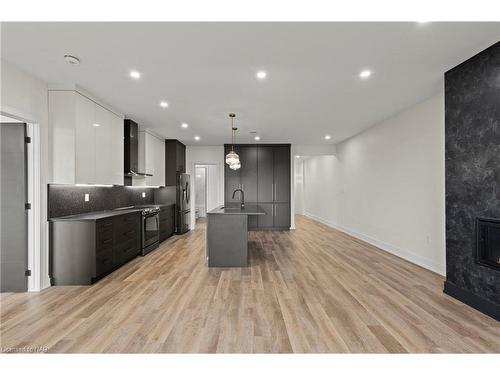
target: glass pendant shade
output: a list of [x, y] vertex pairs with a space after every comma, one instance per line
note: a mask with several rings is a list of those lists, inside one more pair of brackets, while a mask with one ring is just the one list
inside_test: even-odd
[[234, 152], [234, 148], [235, 132], [238, 129], [234, 127], [234, 117], [237, 116], [233, 113], [230, 113], [229, 116], [231, 119], [231, 133], [232, 137], [231, 142], [231, 150], [226, 156], [225, 161], [229, 166], [231, 169], [236, 170], [240, 168], [241, 167], [241, 163], [238, 154]]
[[226, 163], [231, 166], [232, 164], [239, 163], [239, 157], [234, 151], [230, 151], [226, 156]]
[[229, 166], [232, 170], [236, 170], [240, 169], [241, 165], [242, 164], [238, 161], [239, 162], [234, 163]]

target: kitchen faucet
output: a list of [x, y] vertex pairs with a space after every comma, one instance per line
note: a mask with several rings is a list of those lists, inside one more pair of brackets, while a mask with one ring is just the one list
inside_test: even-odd
[[232, 199], [234, 199], [235, 195], [235, 193], [239, 191], [240, 192], [241, 204], [241, 206], [242, 210], [245, 206], [244, 199], [244, 193], [242, 189], [238, 189], [234, 190], [232, 195]]

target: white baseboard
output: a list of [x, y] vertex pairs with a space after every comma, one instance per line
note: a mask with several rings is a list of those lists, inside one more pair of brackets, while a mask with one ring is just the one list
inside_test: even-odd
[[343, 232], [347, 234], [370, 244], [384, 251], [396, 256], [443, 276], [446, 274], [445, 265], [436, 262], [432, 260], [413, 253], [411, 253], [397, 246], [385, 242], [343, 226], [331, 222], [308, 212], [304, 212], [304, 215], [323, 224]]

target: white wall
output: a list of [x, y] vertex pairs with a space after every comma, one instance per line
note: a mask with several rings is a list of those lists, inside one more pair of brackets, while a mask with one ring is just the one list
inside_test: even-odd
[[[218, 187], [215, 195], [209, 194], [210, 205], [219, 206], [224, 204], [224, 146], [186, 146], [186, 173], [190, 174], [192, 179], [194, 180], [195, 172], [195, 164], [208, 164], [215, 165], [209, 171], [209, 181], [213, 186], [218, 185]], [[195, 202], [193, 198], [191, 201], [191, 228], [194, 228], [195, 224]], [[195, 198], [194, 182], [191, 185], [191, 196]], [[215, 176], [216, 181], [210, 179]]]
[[33, 260], [40, 264], [39, 278], [29, 280], [29, 290], [35, 290], [42, 289], [50, 286], [48, 275], [48, 235], [47, 212], [47, 189], [46, 185], [50, 180], [48, 158], [48, 117], [47, 84], [24, 72], [1, 59], [0, 106], [2, 113], [36, 125], [39, 131], [40, 153], [40, 190], [39, 225], [39, 246]]
[[302, 159], [296, 159], [292, 161], [293, 165], [293, 175], [292, 180], [294, 189], [292, 194], [294, 205], [292, 213], [292, 217], [294, 216], [293, 213], [298, 214], [304, 214], [305, 205], [304, 200], [304, 164]]
[[[441, 93], [337, 145], [337, 155], [317, 157], [306, 160], [304, 166], [304, 209], [309, 215], [415, 263], [444, 275], [445, 270], [444, 210], [444, 94]], [[324, 191], [330, 191], [328, 199], [323, 199]]]
[[336, 225], [338, 224], [340, 205], [340, 199], [339, 194], [341, 182], [340, 179], [340, 166], [336, 156], [332, 155], [320, 156], [307, 158], [303, 162], [304, 167], [303, 178], [304, 213], [310, 216], [319, 218], [323, 221]]

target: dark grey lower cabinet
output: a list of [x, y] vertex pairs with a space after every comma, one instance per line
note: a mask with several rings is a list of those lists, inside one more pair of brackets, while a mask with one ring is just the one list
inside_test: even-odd
[[[234, 146], [234, 150], [240, 155], [241, 168], [235, 171], [230, 169], [225, 163], [225, 204], [237, 204], [241, 201], [239, 193], [232, 198], [233, 191], [240, 188], [244, 191], [246, 202], [259, 205], [267, 215], [256, 217], [249, 216], [248, 229], [286, 229], [290, 227], [291, 219], [290, 207], [291, 195], [290, 189], [291, 181], [290, 169], [291, 165], [290, 153], [291, 145], [287, 144], [239, 144]], [[225, 154], [231, 150], [231, 145], [225, 145]]]
[[273, 205], [273, 203], [258, 203], [259, 207], [265, 212], [265, 215], [262, 215], [258, 216], [258, 228], [266, 229], [267, 228], [273, 228], [274, 224]]
[[52, 285], [89, 285], [110, 273], [138, 255], [141, 244], [141, 217], [139, 212], [135, 212], [96, 220], [77, 220], [55, 221], [50, 223], [50, 258], [49, 273]]
[[160, 242], [162, 242], [173, 235], [175, 231], [175, 204], [173, 204], [168, 206], [164, 206], [160, 208], [159, 219], [159, 238]]
[[288, 203], [258, 203], [259, 207], [265, 212], [265, 215], [258, 216], [258, 229], [289, 229], [290, 225], [290, 207]]
[[290, 226], [290, 207], [289, 203], [275, 203], [274, 206], [274, 227], [279, 228], [289, 228]]

